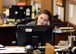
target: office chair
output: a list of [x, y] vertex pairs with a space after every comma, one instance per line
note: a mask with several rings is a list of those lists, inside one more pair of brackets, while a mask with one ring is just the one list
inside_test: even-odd
[[22, 21], [18, 23], [17, 24], [17, 25], [22, 24], [26, 24], [34, 20], [30, 18], [26, 18], [28, 19], [25, 19]]

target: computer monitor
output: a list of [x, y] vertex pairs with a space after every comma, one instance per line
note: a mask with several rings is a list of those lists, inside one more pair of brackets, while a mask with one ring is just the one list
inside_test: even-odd
[[17, 19], [15, 20], [20, 19], [21, 20], [27, 18], [31, 18], [32, 14], [31, 16], [32, 10], [32, 6], [30, 5], [24, 6], [12, 5], [9, 7], [9, 19]]
[[47, 25], [43, 26], [39, 25], [41, 26], [37, 25], [33, 26], [29, 25], [31, 26], [25, 25], [18, 25], [17, 28], [17, 39], [18, 43], [16, 43], [20, 46], [24, 46], [29, 45], [36, 46], [40, 45], [43, 46], [47, 43], [45, 42], [52, 44], [53, 44], [53, 40], [52, 27], [51, 25]]

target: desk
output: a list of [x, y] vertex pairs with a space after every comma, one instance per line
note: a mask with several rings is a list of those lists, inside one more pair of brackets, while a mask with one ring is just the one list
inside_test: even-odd
[[13, 24], [4, 24], [0, 25], [0, 27], [15, 27], [17, 25]]
[[58, 44], [60, 40], [68, 40], [68, 36], [71, 35], [72, 32], [72, 35], [76, 35], [76, 33], [75, 29], [74, 29], [71, 27], [59, 27], [59, 29], [60, 29], [64, 32], [58, 33], [53, 32], [55, 33], [53, 33], [54, 37], [54, 45], [57, 45]]
[[51, 44], [47, 43], [46, 42], [45, 49], [45, 54], [68, 54], [69, 53], [67, 45], [66, 47], [64, 46], [61, 47], [57, 46], [52, 46]]
[[26, 53], [25, 48], [24, 46], [5, 46], [5, 48], [0, 48], [0, 54], [3, 53], [1, 54], [6, 53], [8, 54], [9, 52], [10, 54], [13, 53], [19, 53], [23, 54]]
[[69, 33], [53, 33], [54, 35], [54, 45], [58, 45], [58, 44], [60, 40], [64, 40], [64, 41], [68, 40], [68, 37]]

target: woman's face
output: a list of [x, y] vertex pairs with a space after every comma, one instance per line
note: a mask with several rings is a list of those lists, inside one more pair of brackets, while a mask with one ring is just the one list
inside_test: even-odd
[[41, 14], [38, 16], [37, 25], [47, 25], [48, 23], [48, 15], [41, 13], [43, 14]]

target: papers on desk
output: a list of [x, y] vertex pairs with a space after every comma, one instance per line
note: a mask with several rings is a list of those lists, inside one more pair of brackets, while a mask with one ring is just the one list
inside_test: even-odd
[[63, 30], [63, 32], [74, 32], [76, 30], [73, 29], [71, 30]]
[[55, 33], [61, 33], [70, 32], [74, 32], [76, 30], [72, 27], [59, 27], [59, 28], [52, 31]]
[[59, 27], [59, 29], [75, 29], [72, 27]]
[[20, 47], [8, 47], [10, 48], [6, 47], [4, 49], [0, 50], [0, 53], [26, 53], [25, 49]]
[[63, 48], [67, 48], [68, 50], [69, 46], [59, 46], [57, 45], [53, 47], [61, 49]]
[[59, 51], [63, 51], [60, 49], [54, 49], [55, 52]]
[[67, 51], [69, 47], [67, 46], [60, 46], [56, 45], [58, 46], [53, 46], [55, 47], [54, 51], [59, 51], [66, 50]]
[[64, 32], [74, 32], [76, 30], [72, 27], [59, 27], [59, 29], [60, 29]]

